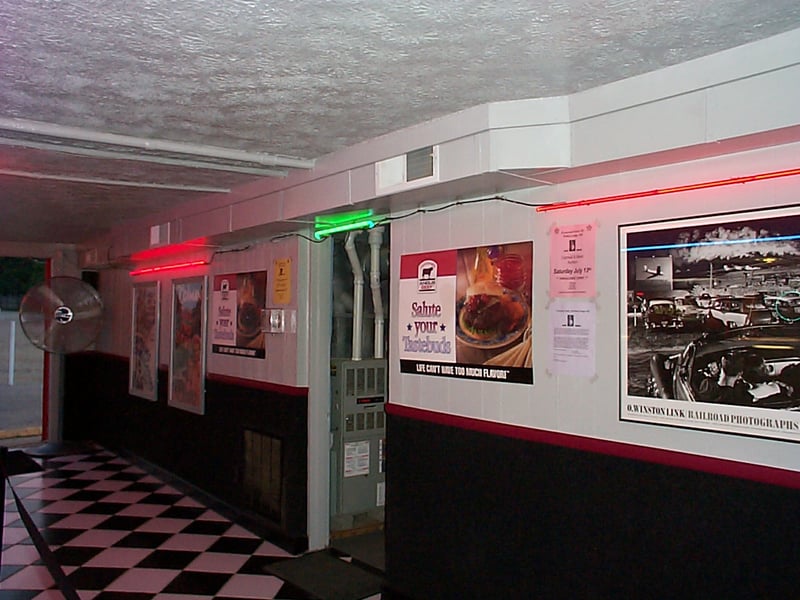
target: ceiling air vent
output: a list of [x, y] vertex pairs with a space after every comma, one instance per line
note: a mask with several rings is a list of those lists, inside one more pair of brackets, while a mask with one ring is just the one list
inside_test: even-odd
[[88, 270], [94, 270], [111, 266], [109, 257], [110, 251], [107, 247], [102, 248], [92, 247], [80, 251], [79, 256], [79, 265], [81, 269]]
[[434, 172], [434, 155], [433, 146], [429, 146], [409, 152], [405, 155], [406, 159], [406, 181], [412, 181], [433, 176]]
[[158, 225], [151, 226], [150, 231], [150, 248], [166, 245], [170, 243], [170, 223], [169, 222]]
[[429, 183], [438, 182], [438, 146], [426, 146], [399, 156], [380, 161], [376, 165], [376, 187], [379, 192], [395, 192], [420, 186]]
[[83, 251], [79, 256], [79, 264], [82, 269], [93, 268], [99, 265], [99, 254], [97, 248], [90, 248]]

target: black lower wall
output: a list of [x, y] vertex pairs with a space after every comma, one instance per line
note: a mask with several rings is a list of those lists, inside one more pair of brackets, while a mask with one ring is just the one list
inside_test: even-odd
[[[770, 598], [796, 597], [800, 588], [800, 491], [747, 480], [494, 435], [390, 414], [388, 418], [386, 549], [387, 598], [509, 599]], [[797, 446], [786, 444], [786, 452], [798, 452]]]
[[[118, 357], [93, 353], [66, 356], [64, 434], [66, 440], [91, 440], [113, 449], [130, 452], [181, 478], [249, 515], [273, 534], [272, 538], [294, 552], [307, 548], [307, 395], [295, 395], [248, 386], [241, 382], [206, 380], [205, 415], [199, 415], [167, 406], [167, 372], [159, 372], [159, 398], [156, 402], [128, 395], [128, 361]], [[281, 439], [282, 451], [281, 515], [256, 514], [252, 511], [242, 487], [245, 428]]]

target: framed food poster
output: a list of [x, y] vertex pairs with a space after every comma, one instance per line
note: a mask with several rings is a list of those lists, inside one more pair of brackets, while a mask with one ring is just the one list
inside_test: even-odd
[[225, 354], [255, 358], [265, 358], [265, 336], [262, 326], [262, 314], [266, 307], [266, 293], [267, 271], [253, 272], [218, 275], [213, 278], [212, 303], [212, 320], [211, 341], [213, 353]]
[[514, 383], [533, 384], [533, 369], [531, 315], [533, 248], [532, 241], [414, 254], [401, 256], [399, 307], [399, 350], [401, 373]]
[[158, 359], [160, 319], [160, 285], [158, 281], [134, 285], [132, 293], [132, 336], [129, 369], [129, 394], [154, 401], [157, 397]]
[[205, 349], [206, 311], [206, 277], [195, 277], [172, 281], [172, 303], [171, 352], [169, 370], [169, 392], [168, 405], [199, 414], [204, 414]]
[[800, 209], [794, 207], [625, 226], [620, 227], [621, 337], [621, 387], [620, 416], [622, 420], [800, 442]]

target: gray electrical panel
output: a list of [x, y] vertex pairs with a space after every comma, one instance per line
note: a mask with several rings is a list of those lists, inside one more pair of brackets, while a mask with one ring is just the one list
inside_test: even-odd
[[331, 362], [332, 402], [331, 421], [332, 437], [331, 460], [331, 477], [332, 481], [331, 500], [332, 529], [346, 529], [357, 527], [361, 523], [383, 521], [385, 494], [385, 453], [386, 424], [385, 405], [387, 390], [387, 361], [383, 359], [336, 359]]

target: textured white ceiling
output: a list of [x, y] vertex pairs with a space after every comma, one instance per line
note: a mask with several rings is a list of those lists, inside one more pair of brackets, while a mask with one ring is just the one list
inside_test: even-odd
[[[800, 3], [796, 0], [508, 0], [502, 2], [474, 0], [279, 0], [0, 0], [0, 117], [26, 119], [117, 134], [210, 145], [313, 159], [366, 139], [485, 102], [567, 94], [646, 72], [800, 27]], [[0, 175], [0, 206], [58, 185]], [[13, 229], [0, 208], [0, 240], [36, 241], [35, 223], [16, 215]], [[76, 242], [103, 226], [87, 217], [56, 241]], [[30, 169], [49, 169], [47, 162], [32, 162]], [[8, 156], [14, 148], [1, 146], [0, 156]], [[95, 186], [87, 194], [107, 194]], [[83, 160], [78, 170], [94, 168]], [[97, 163], [98, 173], [110, 169]], [[42, 187], [23, 192], [25, 185]], [[119, 215], [126, 210], [118, 199]]]

